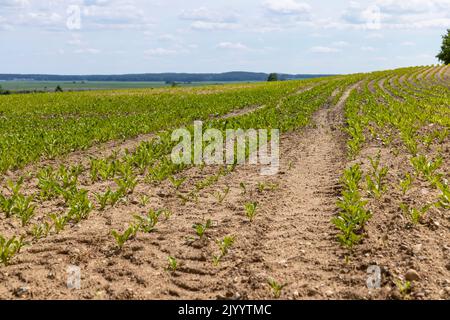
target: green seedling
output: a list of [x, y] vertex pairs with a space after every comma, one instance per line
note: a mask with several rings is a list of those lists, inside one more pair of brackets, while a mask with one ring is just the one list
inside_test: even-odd
[[246, 183], [242, 182], [240, 184], [241, 191], [242, 189], [242, 194], [245, 195], [247, 193], [247, 189], [245, 184]]
[[214, 193], [215, 198], [216, 198], [219, 204], [223, 203], [223, 202], [229, 193], [230, 192], [230, 188], [228, 185], [224, 190], [223, 192], [218, 191]]
[[2, 236], [0, 236], [0, 262], [6, 266], [16, 254], [20, 252], [21, 249], [25, 244], [22, 237], [18, 239], [14, 237], [8, 240]]
[[206, 232], [212, 225], [212, 221], [209, 219], [208, 219], [205, 224], [198, 223], [193, 225], [193, 227], [200, 239], [202, 239]]
[[171, 271], [172, 272], [176, 272], [176, 271], [178, 267], [178, 262], [174, 257], [170, 256], [168, 258], [168, 265], [167, 269]]
[[149, 233], [155, 230], [157, 224], [159, 220], [159, 216], [163, 213], [160, 211], [156, 211], [152, 209], [147, 213], [148, 214], [144, 217], [137, 215], [135, 215], [135, 219], [137, 220], [137, 226], [138, 224], [140, 230], [146, 233]]
[[117, 232], [119, 231], [114, 230], [110, 231], [115, 240], [118, 248], [121, 250], [126, 242], [131, 239], [135, 237], [140, 227], [139, 225], [131, 225], [122, 233]]
[[246, 203], [244, 207], [245, 207], [246, 216], [249, 218], [250, 222], [254, 222], [253, 221], [257, 213], [257, 209], [258, 203], [256, 202], [249, 202], [251, 203]]
[[99, 210], [102, 211], [104, 210], [110, 201], [111, 196], [112, 192], [110, 187], [108, 187], [105, 193], [94, 193], [99, 205]]
[[178, 179], [173, 176], [171, 176], [170, 175], [169, 180], [175, 189], [178, 190], [181, 186], [187, 179], [186, 177], [181, 177], [183, 178]]
[[274, 279], [270, 279], [269, 278], [268, 283], [272, 291], [274, 298], [278, 299], [281, 296], [282, 290], [288, 284], [280, 284], [276, 281]]
[[400, 180], [400, 186], [403, 195], [407, 195], [406, 194], [411, 188], [413, 181], [414, 178], [413, 177], [410, 173], [406, 173], [405, 176], [405, 178]]
[[428, 211], [431, 207], [433, 205], [427, 205], [424, 207], [420, 209], [412, 208], [407, 205], [401, 202], [400, 207], [406, 216], [410, 218], [413, 223], [416, 224], [420, 223], [420, 222], [422, 218]]
[[150, 197], [149, 197], [146, 195], [141, 195], [140, 198], [140, 205], [141, 207], [145, 207], [149, 202], [150, 201]]
[[54, 213], [49, 215], [50, 219], [52, 220], [54, 229], [57, 234], [64, 230], [65, 227], [70, 219], [67, 215], [62, 215]]
[[220, 251], [219, 255], [214, 255], [213, 258], [213, 263], [216, 267], [219, 264], [222, 259], [228, 252], [231, 247], [234, 243], [235, 241], [235, 237], [233, 236], [225, 236], [222, 240], [218, 241], [217, 242]]
[[51, 228], [52, 227], [50, 223], [46, 222], [42, 223], [33, 225], [30, 232], [31, 232], [32, 235], [34, 240], [39, 240], [39, 239], [47, 237], [50, 232]]

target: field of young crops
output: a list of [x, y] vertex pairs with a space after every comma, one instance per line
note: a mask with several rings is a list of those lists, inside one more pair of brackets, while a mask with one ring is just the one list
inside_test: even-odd
[[[44, 93], [0, 96], [0, 298], [125, 299], [450, 299], [450, 68], [445, 66], [425, 66], [371, 73], [306, 80], [187, 88], [110, 90], [90, 92]], [[262, 176], [257, 165], [182, 165], [172, 163], [170, 155], [177, 142], [170, 141], [172, 130], [183, 127], [193, 132], [194, 120], [202, 120], [204, 129], [215, 128], [224, 133], [229, 129], [280, 129], [280, 171], [274, 176]]]

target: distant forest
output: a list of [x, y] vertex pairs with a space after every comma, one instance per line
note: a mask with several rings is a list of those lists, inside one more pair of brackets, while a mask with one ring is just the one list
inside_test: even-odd
[[[269, 74], [264, 73], [242, 72], [228, 72], [215, 74], [211, 73], [201, 73], [197, 74], [187, 73], [158, 73], [136, 74], [112, 75], [55, 75], [33, 74], [0, 74], [0, 80], [7, 81], [21, 80], [25, 81], [103, 81], [156, 82], [182, 82], [186, 83], [193, 82], [214, 82], [259, 81], [267, 81]], [[278, 80], [301, 79], [305, 79], [328, 76], [330, 75], [290, 74], [278, 74]]]

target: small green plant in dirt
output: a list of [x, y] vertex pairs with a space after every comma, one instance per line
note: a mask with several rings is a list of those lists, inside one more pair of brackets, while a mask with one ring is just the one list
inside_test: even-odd
[[258, 182], [257, 189], [259, 193], [263, 193], [265, 191], [266, 187], [265, 183], [261, 182]]
[[174, 176], [170, 176], [169, 179], [169, 180], [175, 189], [178, 190], [187, 179], [188, 178], [184, 177], [178, 179]]
[[108, 187], [106, 191], [103, 193], [94, 193], [95, 196], [99, 205], [99, 210], [102, 211], [104, 210], [110, 201], [112, 191], [110, 187]]
[[157, 224], [159, 220], [159, 218], [162, 213], [162, 211], [156, 211], [152, 209], [151, 208], [145, 217], [143, 217], [139, 215], [135, 215], [135, 219], [137, 220], [137, 226], [138, 224], [140, 230], [146, 233], [149, 233], [155, 230]]
[[380, 163], [381, 157], [379, 153], [375, 158], [369, 157], [372, 169], [370, 174], [366, 176], [367, 188], [369, 194], [378, 199], [386, 190], [386, 186], [383, 182], [388, 173], [389, 169], [386, 167], [380, 168]]
[[15, 237], [10, 238], [12, 239], [7, 239], [0, 235], [0, 262], [6, 266], [15, 255], [20, 252], [21, 249], [25, 244], [22, 237], [18, 239]]
[[34, 214], [35, 207], [31, 204], [33, 197], [31, 196], [26, 196], [20, 193], [23, 183], [23, 176], [15, 184], [11, 179], [7, 183], [7, 189], [10, 191], [11, 195], [7, 196], [0, 194], [0, 206], [1, 210], [5, 213], [5, 217], [8, 218], [14, 215], [18, 215], [21, 219], [23, 224], [26, 224], [29, 220]]
[[175, 257], [169, 256], [168, 259], [168, 265], [167, 270], [168, 270], [172, 272], [176, 272], [176, 271], [178, 267], [178, 262]]
[[170, 219], [170, 218], [172, 215], [173, 214], [171, 210], [167, 209], [162, 209], [160, 210], [162, 215], [164, 215], [164, 217], [166, 220]]
[[246, 203], [244, 207], [247, 218], [249, 218], [250, 222], [254, 222], [253, 221], [257, 213], [257, 211], [258, 203], [256, 202], [248, 202], [250, 203]]
[[257, 189], [259, 193], [262, 193], [267, 190], [272, 191], [276, 190], [279, 186], [278, 184], [269, 182], [268, 183], [260, 182], [259, 182], [257, 186]]
[[141, 207], [145, 207], [149, 202], [150, 201], [150, 197], [146, 195], [140, 195], [139, 199], [139, 203]]
[[39, 239], [47, 237], [50, 232], [52, 225], [48, 222], [46, 220], [46, 222], [38, 224], [33, 225], [30, 232], [33, 237], [34, 240], [39, 240]]
[[438, 188], [441, 192], [441, 194], [436, 204], [437, 207], [446, 209], [450, 209], [450, 188], [447, 182], [443, 183], [438, 183]]
[[214, 193], [214, 197], [216, 198], [217, 202], [221, 204], [225, 199], [229, 193], [230, 192], [230, 188], [228, 185], [224, 190], [223, 192], [218, 191]]
[[89, 215], [93, 208], [92, 204], [88, 198], [88, 190], [80, 190], [76, 192], [68, 202], [69, 208], [68, 216], [77, 223], [83, 220], [88, 218]]
[[268, 283], [272, 291], [273, 296], [277, 299], [280, 298], [282, 291], [283, 288], [286, 287], [287, 284], [281, 284], [274, 280], [275, 279], [270, 279], [269, 278]]
[[65, 226], [66, 226], [70, 219], [67, 215], [66, 215], [54, 213], [49, 215], [50, 219], [52, 220], [54, 229], [57, 234], [64, 230]]
[[200, 240], [203, 239], [204, 236], [207, 230], [212, 227], [212, 223], [211, 219], [209, 219], [205, 222], [207, 223], [198, 223], [193, 225], [193, 227]]
[[122, 249], [125, 243], [129, 240], [135, 237], [140, 227], [139, 225], [133, 224], [128, 227], [123, 233], [119, 233], [118, 231], [114, 230], [110, 231], [115, 240], [118, 248]]
[[416, 208], [412, 208], [406, 204], [402, 203], [401, 202], [400, 207], [406, 216], [411, 219], [411, 221], [415, 224], [417, 224], [421, 222], [421, 220], [431, 207], [433, 205], [427, 205], [422, 208], [418, 209]]
[[338, 216], [332, 219], [332, 223], [339, 229], [338, 240], [344, 247], [351, 248], [362, 240], [364, 227], [365, 225], [372, 215], [370, 211], [365, 209], [367, 202], [363, 200], [358, 190], [362, 175], [362, 172], [359, 165], [355, 165], [350, 168], [345, 170], [341, 181], [345, 187], [337, 203], [340, 212]]
[[246, 183], [242, 182], [240, 184], [240, 189], [242, 190], [242, 194], [245, 195], [247, 193], [247, 189], [245, 184]]
[[402, 299], [409, 299], [409, 294], [411, 293], [412, 289], [412, 282], [408, 281], [396, 280], [395, 283], [396, 286], [399, 291], [400, 295], [401, 295]]
[[235, 241], [235, 237], [233, 236], [225, 236], [222, 240], [218, 241], [217, 242], [220, 252], [218, 255], [213, 256], [213, 263], [216, 267], [219, 264], [222, 259], [228, 252], [231, 247], [234, 243]]
[[35, 213], [35, 205], [34, 205], [30, 203], [34, 200], [32, 196], [27, 197], [22, 195], [20, 195], [16, 198], [15, 202], [15, 206], [13, 210], [13, 212], [20, 218], [23, 227], [26, 226]]
[[400, 187], [402, 191], [402, 194], [405, 195], [410, 190], [414, 179], [412, 175], [410, 173], [406, 173], [404, 178], [400, 180]]
[[414, 168], [418, 177], [421, 173], [428, 181], [435, 181], [439, 179], [441, 175], [437, 174], [437, 170], [441, 167], [443, 163], [443, 159], [441, 156], [437, 157], [435, 161], [429, 160], [423, 155], [419, 155], [410, 159], [410, 161]]
[[114, 180], [122, 194], [126, 195], [129, 194], [133, 193], [134, 190], [138, 183], [137, 178], [134, 176], [130, 175], [115, 179]]

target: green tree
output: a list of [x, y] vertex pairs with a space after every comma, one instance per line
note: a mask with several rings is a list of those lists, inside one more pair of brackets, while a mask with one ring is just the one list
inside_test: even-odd
[[273, 73], [269, 74], [267, 81], [270, 82], [274, 81], [278, 81], [278, 74], [276, 73]]
[[60, 85], [58, 85], [55, 90], [55, 92], [63, 92], [63, 90]]
[[450, 29], [447, 29], [447, 34], [442, 37], [443, 38], [443, 42], [441, 48], [441, 52], [436, 56], [439, 60], [445, 64], [450, 64]]

